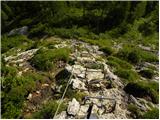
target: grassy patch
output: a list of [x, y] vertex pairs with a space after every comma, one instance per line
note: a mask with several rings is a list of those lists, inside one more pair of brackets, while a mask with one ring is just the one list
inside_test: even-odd
[[138, 48], [131, 46], [125, 46], [124, 48], [120, 50], [117, 54], [117, 58], [118, 57], [127, 61], [131, 63], [136, 64], [142, 62], [158, 62], [158, 57], [154, 54], [151, 52], [146, 51], [142, 50], [139, 48]]
[[40, 49], [31, 60], [31, 64], [39, 70], [46, 71], [52, 70], [54, 68], [55, 64], [55, 62], [61, 60], [65, 62], [67, 62], [69, 58], [69, 56], [70, 50], [67, 48], [61, 48], [59, 49]]
[[117, 69], [115, 72], [115, 74], [119, 76], [117, 77], [123, 78], [124, 82], [126, 83], [134, 81], [137, 81], [139, 79], [139, 75], [134, 71], [132, 70], [128, 70], [121, 68]]
[[9, 36], [11, 37], [6, 36], [2, 36], [2, 41], [1, 39], [2, 45], [1, 43], [2, 47], [1, 45], [2, 51], [2, 53], [4, 53], [11, 49], [11, 48], [15, 48], [16, 47], [24, 49], [31, 45], [31, 42], [33, 42], [26, 37], [26, 36], [21, 35], [17, 35], [15, 36]]
[[148, 111], [141, 116], [142, 119], [159, 119], [159, 109], [155, 108], [153, 108], [153, 109]]
[[132, 104], [129, 104], [127, 109], [131, 112], [130, 116], [131, 114], [131, 117], [135, 118], [135, 119], [140, 117], [140, 109], [136, 106]]
[[107, 55], [108, 56], [114, 53], [114, 51], [111, 47], [105, 46], [107, 47], [103, 47], [99, 49], [99, 50], [104, 52], [106, 56]]
[[138, 81], [140, 82], [134, 82], [128, 83], [124, 89], [127, 93], [131, 94], [136, 97], [147, 98], [147, 100], [149, 96], [150, 98], [152, 101], [152, 102], [157, 104], [159, 101], [159, 93], [158, 95], [159, 91], [159, 87], [158, 83], [154, 82]]
[[110, 65], [116, 67], [116, 68], [120, 67], [126, 69], [131, 69], [132, 67], [133, 66], [129, 63], [116, 57], [110, 56], [106, 59], [108, 60], [107, 65], [109, 62]]

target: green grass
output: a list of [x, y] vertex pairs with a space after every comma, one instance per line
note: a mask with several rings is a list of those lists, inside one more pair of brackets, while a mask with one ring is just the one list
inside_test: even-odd
[[131, 117], [135, 118], [135, 119], [140, 117], [141, 113], [140, 115], [140, 109], [136, 106], [133, 104], [129, 104], [127, 108], [131, 113], [131, 115], [130, 113]]
[[125, 83], [137, 81], [139, 80], [139, 76], [135, 71], [131, 70], [124, 69], [122, 68], [118, 68], [115, 72], [115, 74], [119, 77], [124, 79], [122, 79], [124, 82]]
[[141, 116], [142, 119], [159, 119], [159, 109], [155, 108], [153, 108], [153, 109], [148, 111]]
[[131, 69], [132, 67], [132, 65], [126, 61], [120, 59], [116, 57], [110, 56], [106, 59], [108, 60], [107, 65], [109, 63], [111, 66], [115, 66], [116, 68], [120, 67], [126, 69]]
[[3, 37], [2, 35], [1, 43], [2, 41], [1, 46], [2, 53], [4, 53], [8, 51], [12, 48], [20, 48], [25, 50], [26, 49], [32, 44], [32, 41], [30, 40], [25, 36], [21, 35], [11, 36], [9, 37], [4, 35]]
[[52, 70], [54, 68], [55, 64], [55, 62], [61, 60], [65, 62], [67, 62], [69, 58], [69, 56], [70, 50], [67, 48], [62, 48], [58, 49], [40, 49], [31, 60], [31, 64], [36, 68], [39, 70], [46, 71]]
[[137, 47], [131, 46], [124, 46], [123, 49], [122, 49], [117, 53], [117, 57], [118, 57], [129, 62], [133, 64], [136, 64], [142, 62], [158, 62], [158, 58], [155, 54], [151, 52], [145, 51]]
[[114, 51], [111, 47], [105, 46], [107, 47], [101, 47], [99, 50], [104, 52], [106, 56], [108, 56], [114, 53]]
[[127, 93], [132, 94], [134, 96], [144, 98], [150, 97], [150, 98], [152, 102], [157, 104], [159, 101], [159, 87], [158, 83], [154, 82], [140, 81], [136, 82], [131, 82], [126, 85], [124, 89]]

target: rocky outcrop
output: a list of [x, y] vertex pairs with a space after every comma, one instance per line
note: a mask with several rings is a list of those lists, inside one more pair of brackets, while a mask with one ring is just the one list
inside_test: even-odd
[[70, 80], [74, 83], [72, 83], [73, 89], [86, 90], [88, 89], [85, 87], [85, 83], [81, 81], [77, 78], [75, 79]]
[[8, 34], [8, 36], [17, 35], [27, 35], [28, 33], [28, 27], [26, 26], [23, 27], [11, 30]]
[[67, 109], [67, 113], [70, 115], [73, 115], [74, 116], [78, 113], [80, 106], [79, 102], [74, 98], [73, 98], [71, 102], [70, 101]]

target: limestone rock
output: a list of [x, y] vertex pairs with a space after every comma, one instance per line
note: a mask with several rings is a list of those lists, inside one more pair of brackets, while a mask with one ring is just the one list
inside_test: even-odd
[[62, 111], [61, 113], [54, 117], [54, 119], [66, 119], [67, 115], [66, 111]]
[[72, 86], [73, 84], [73, 89], [86, 90], [87, 90], [85, 87], [85, 83], [81, 81], [78, 79], [72, 79], [73, 83]]
[[79, 102], [74, 98], [73, 98], [71, 102], [70, 101], [67, 109], [67, 113], [70, 115], [73, 115], [74, 116], [78, 113], [80, 106]]
[[26, 98], [29, 100], [31, 100], [33, 95], [31, 94], [33, 93], [29, 93], [28, 97]]
[[87, 111], [89, 107], [89, 105], [81, 105], [79, 111], [77, 115], [80, 117], [86, 116]]
[[95, 79], [103, 79], [104, 78], [104, 74], [100, 71], [96, 70], [98, 71], [96, 72], [97, 71], [91, 72], [90, 71], [86, 73], [86, 77], [89, 81]]
[[28, 31], [28, 27], [26, 26], [23, 27], [11, 30], [8, 34], [8, 36], [15, 35], [27, 35]]

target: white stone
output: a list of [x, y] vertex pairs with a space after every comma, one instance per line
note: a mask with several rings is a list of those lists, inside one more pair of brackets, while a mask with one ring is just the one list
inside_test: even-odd
[[95, 72], [88, 72], [86, 73], [86, 77], [89, 81], [95, 79], [103, 79], [104, 78], [104, 74], [101, 72], [97, 72], [99, 71]]
[[30, 92], [27, 98], [29, 100], [33, 99], [32, 98], [32, 94]]
[[88, 112], [89, 105], [82, 105], [81, 104], [80, 109], [77, 115], [81, 117], [82, 116], [86, 116], [87, 114], [87, 110]]
[[74, 98], [73, 98], [71, 102], [70, 101], [67, 109], [67, 113], [70, 115], [73, 115], [74, 116], [78, 113], [80, 106], [79, 102]]
[[73, 89], [86, 90], [87, 90], [85, 87], [85, 83], [81, 81], [78, 79], [72, 79], [73, 83], [72, 86], [73, 84]]
[[54, 119], [66, 119], [67, 114], [66, 111], [62, 111], [62, 112], [54, 117]]

